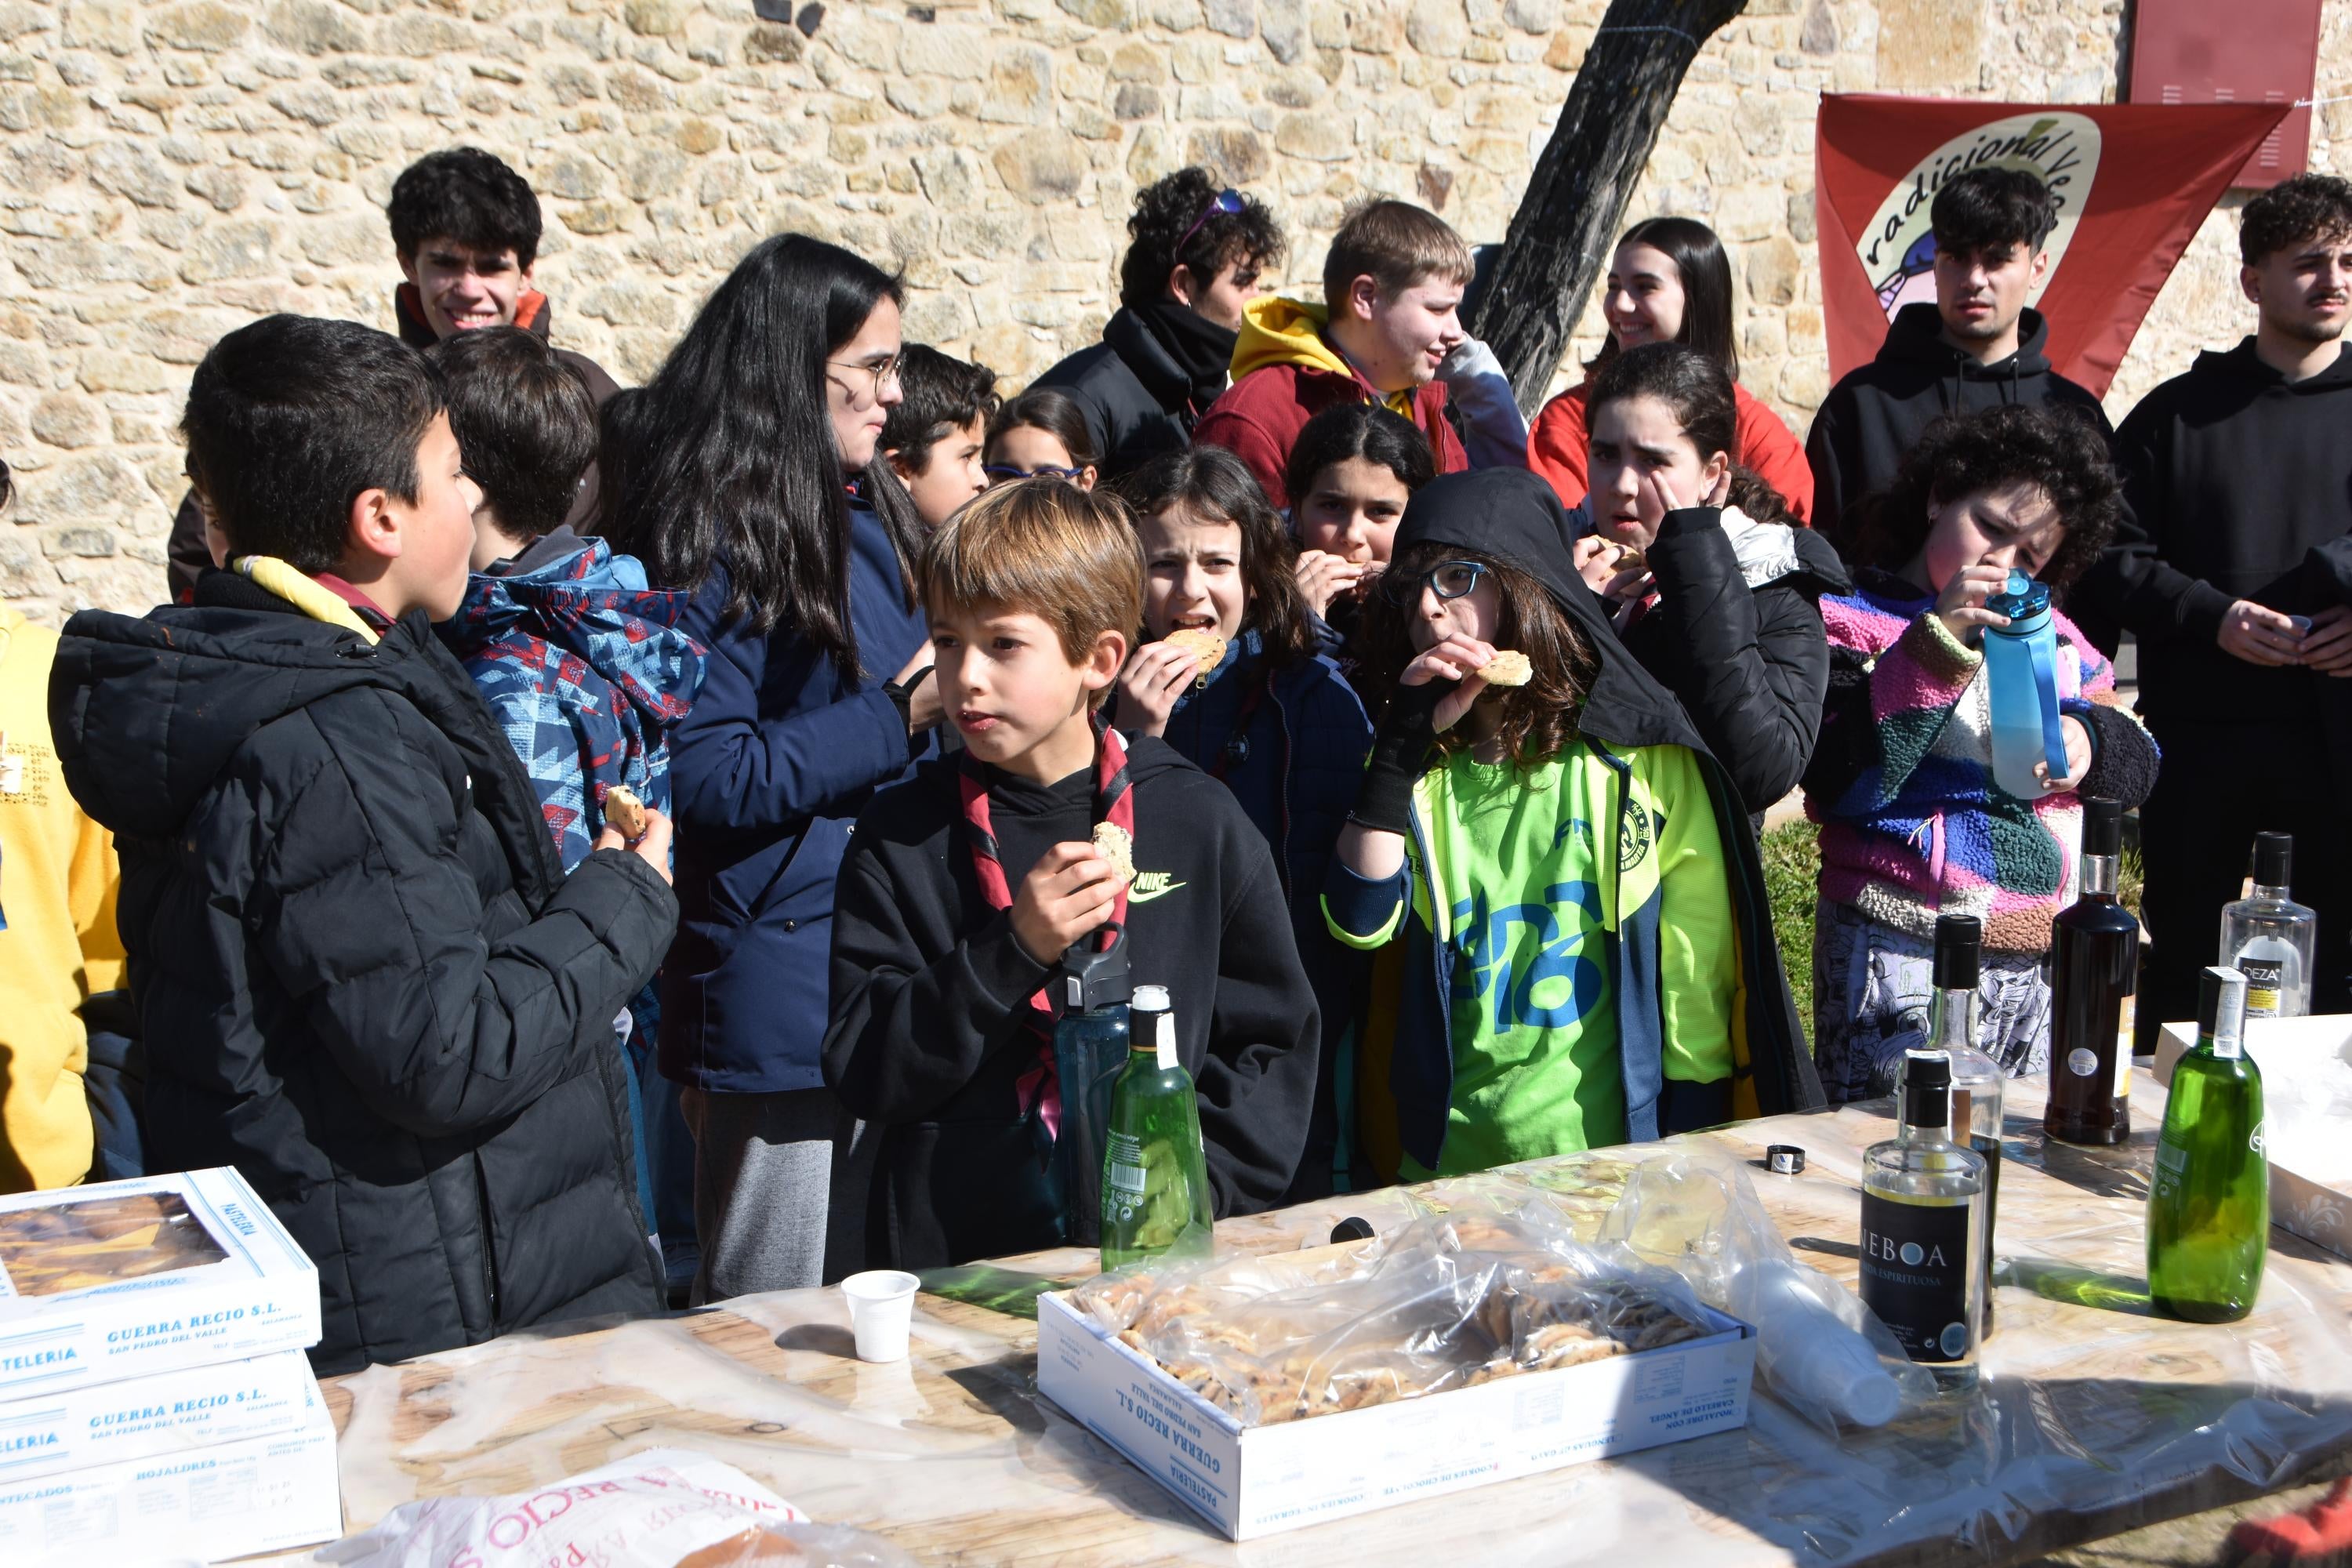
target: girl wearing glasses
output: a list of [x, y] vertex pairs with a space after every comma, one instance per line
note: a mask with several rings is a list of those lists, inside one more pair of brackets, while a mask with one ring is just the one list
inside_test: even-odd
[[[1629, 656], [1565, 558], [1565, 517], [1549, 486], [1528, 471], [1496, 468], [1442, 478], [1414, 496], [1364, 622], [1365, 688], [1386, 707], [1324, 898], [1333, 934], [1360, 949], [1402, 942], [1402, 986], [1386, 1070], [1367, 1055], [1360, 1079], [1368, 1106], [1382, 1086], [1391, 1097], [1404, 1178], [1453, 1173], [1822, 1104], [1774, 945], [1755, 843], [1737, 795], [1674, 699]], [[1503, 649], [1525, 655], [1533, 676], [1517, 688], [1490, 687], [1479, 673]]]
[[1756, 819], [1797, 786], [1820, 728], [1830, 657], [1818, 600], [1851, 589], [1843, 563], [1826, 539], [1794, 522], [1780, 495], [1735, 461], [1736, 408], [1733, 383], [1713, 358], [1678, 344], [1655, 342], [1611, 359], [1591, 383], [1590, 533], [1572, 547], [1572, 556], [1588, 584], [1607, 601], [1619, 637], [1650, 673], [1676, 694]]
[[899, 401], [900, 284], [859, 257], [806, 237], [784, 234], [756, 246], [717, 289], [655, 377], [608, 431], [626, 439], [606, 529], [662, 582], [693, 591], [681, 626], [709, 649], [706, 684], [672, 739], [679, 930], [663, 974], [660, 1068], [686, 1089], [684, 1110], [697, 1142], [695, 1202], [701, 1254], [695, 1300], [814, 1285], [858, 1266], [864, 1237], [865, 1177], [852, 1153], [853, 1121], [822, 1078], [835, 879], [858, 811], [931, 750], [940, 714], [926, 621], [913, 591], [923, 531], [911, 502], [877, 450], [888, 412]]
[[[1222, 447], [1200, 447], [1154, 458], [1116, 487], [1131, 506], [1146, 559], [1143, 637], [1119, 679], [1115, 721], [1130, 732], [1157, 735], [1229, 788], [1272, 849], [1290, 906], [1299, 952], [1321, 1011], [1321, 1069], [1307, 1143], [1287, 1201], [1304, 1201], [1333, 1191], [1340, 1119], [1336, 1094], [1342, 1052], [1355, 1020], [1364, 964], [1326, 931], [1318, 902], [1370, 745], [1371, 727], [1362, 704], [1333, 661], [1319, 653], [1312, 618], [1292, 573], [1292, 543], [1246, 466]], [[1192, 653], [1161, 639], [1182, 626], [1211, 632], [1227, 642], [1223, 663], [1202, 668]]]
[[1096, 486], [1098, 458], [1081, 409], [1067, 393], [1051, 388], [1034, 388], [1006, 402], [989, 422], [983, 471], [991, 486], [1040, 476], [1062, 479], [1089, 491]]

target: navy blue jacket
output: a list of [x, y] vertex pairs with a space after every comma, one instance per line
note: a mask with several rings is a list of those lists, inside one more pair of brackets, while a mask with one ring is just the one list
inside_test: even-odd
[[879, 788], [902, 779], [934, 746], [929, 735], [910, 743], [903, 714], [885, 689], [927, 638], [927, 617], [906, 605], [896, 552], [874, 512], [853, 502], [850, 541], [850, 611], [865, 676], [847, 671], [786, 625], [763, 637], [722, 616], [730, 581], [719, 563], [697, 591], [679, 627], [710, 649], [705, 683], [692, 710], [671, 736], [672, 786], [677, 831], [674, 879], [680, 908], [679, 936], [664, 968], [660, 1066], [667, 1078], [718, 1093], [775, 1092], [824, 1087], [820, 1051], [826, 1023], [834, 888], [854, 821]]

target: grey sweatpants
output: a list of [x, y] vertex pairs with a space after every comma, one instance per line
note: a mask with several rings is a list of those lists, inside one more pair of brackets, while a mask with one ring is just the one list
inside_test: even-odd
[[[1933, 984], [1933, 942], [1874, 922], [1850, 906], [1822, 902], [1818, 906], [1814, 947], [1814, 1056], [1828, 1099], [1832, 1105], [1893, 1093], [1894, 1073], [1906, 1049], [1925, 1045]], [[2013, 1077], [2046, 1071], [2049, 1058], [2051, 989], [2041, 954], [1986, 952], [1979, 966], [1977, 1046]]]
[[698, 1306], [745, 1294], [814, 1287], [862, 1268], [873, 1138], [828, 1089], [757, 1094], [712, 1093], [688, 1088], [680, 1105], [696, 1143], [694, 1205], [702, 1256], [691, 1299]]

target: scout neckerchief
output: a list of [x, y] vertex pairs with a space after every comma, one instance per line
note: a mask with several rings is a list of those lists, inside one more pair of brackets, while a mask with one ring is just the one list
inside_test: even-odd
[[[991, 801], [979, 766], [968, 750], [962, 753], [958, 777], [965, 837], [981, 892], [992, 910], [1009, 910], [1014, 901], [992, 830]], [[1050, 1136], [1058, 1132], [1060, 1102], [1052, 1043], [1053, 1002], [1047, 987], [1042, 987], [1031, 996], [1024, 1022], [1038, 1043], [1038, 1059], [1015, 1083], [1023, 1115], [1035, 1111]], [[1110, 823], [1127, 833], [1131, 846], [1136, 824], [1125, 745], [1116, 730], [1097, 722], [1097, 752], [1090, 825]], [[1128, 889], [1123, 882], [1118, 888], [1110, 923], [1124, 930], [1128, 916]]]

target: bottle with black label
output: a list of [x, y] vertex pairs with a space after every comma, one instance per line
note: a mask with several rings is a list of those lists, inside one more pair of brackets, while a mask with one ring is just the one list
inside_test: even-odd
[[2128, 1098], [2135, 1024], [2134, 1002], [2140, 942], [2139, 922], [2116, 898], [2123, 807], [2113, 799], [2085, 797], [2079, 900], [2054, 918], [2053, 934], [2052, 1047], [2045, 1131], [2051, 1138], [2077, 1144], [2111, 1145], [2124, 1142], [2130, 1133]]
[[1928, 1049], [1909, 1051], [1904, 1068], [1898, 1135], [1866, 1150], [1863, 1163], [1861, 1300], [1892, 1331], [1912, 1361], [1927, 1365], [1943, 1389], [1964, 1390], [1976, 1385], [1986, 1278], [1986, 1162], [1951, 1138], [1951, 1067], [1946, 1052]]
[[[1990, 1282], [1997, 1223], [2006, 1077], [1999, 1062], [1978, 1047], [1979, 984], [1981, 963], [1982, 922], [1975, 916], [1942, 915], [1937, 920], [1927, 1046], [1948, 1058], [1951, 1097], [1951, 1137], [1970, 1148], [1985, 1162], [1984, 1247], [1979, 1262], [1984, 1277], [1981, 1337], [1989, 1339], [1994, 1331], [1994, 1299]], [[1908, 1057], [1896, 1074], [1899, 1098]]]
[[2246, 979], [2244, 1016], [2248, 1018], [2304, 1016], [2308, 1013], [2315, 946], [2315, 911], [2289, 898], [2293, 838], [2288, 833], [2263, 832], [2255, 837], [2252, 897], [2227, 904], [2221, 913], [2219, 964], [2236, 968]]

